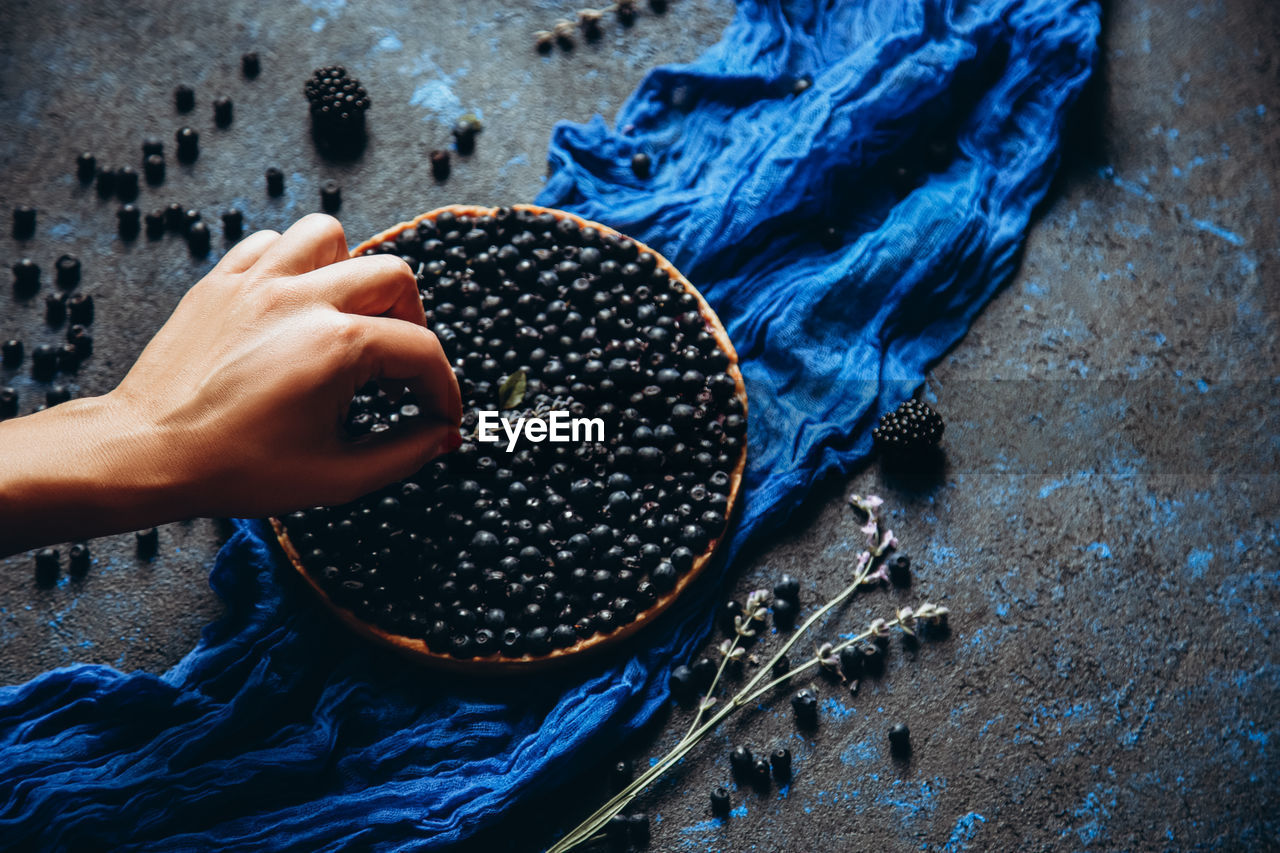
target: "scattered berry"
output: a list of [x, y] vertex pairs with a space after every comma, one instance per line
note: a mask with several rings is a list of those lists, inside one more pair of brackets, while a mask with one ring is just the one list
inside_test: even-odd
[[730, 809], [730, 796], [728, 791], [723, 787], [718, 787], [713, 789], [710, 795], [710, 804], [712, 813], [717, 816], [722, 817], [728, 816]]
[[43, 344], [36, 347], [32, 352], [32, 377], [39, 381], [50, 381], [57, 371], [57, 348], [48, 344]]
[[68, 313], [72, 323], [86, 326], [92, 324], [94, 319], [94, 306], [93, 297], [86, 293], [77, 293], [68, 297], [67, 302]]
[[121, 201], [130, 202], [137, 198], [139, 191], [138, 171], [129, 166], [122, 166], [116, 170], [116, 195]]
[[799, 580], [788, 574], [784, 574], [774, 586], [773, 591], [775, 599], [781, 599], [795, 603], [799, 603], [800, 587]]
[[82, 357], [80, 352], [75, 343], [68, 342], [57, 349], [57, 370], [66, 373], [73, 373], [78, 371]]
[[622, 25], [629, 27], [634, 24], [637, 17], [637, 12], [635, 0], [616, 0], [615, 5], [615, 11], [618, 18]]
[[36, 208], [26, 205], [21, 205], [14, 208], [12, 232], [15, 239], [27, 239], [34, 235], [36, 228], [37, 212]]
[[650, 822], [647, 814], [641, 813], [637, 813], [630, 816], [629, 823], [629, 832], [631, 843], [638, 848], [643, 848], [647, 847], [650, 841]]
[[68, 254], [63, 254], [55, 261], [55, 279], [58, 287], [68, 290], [76, 287], [81, 279], [82, 266], [78, 257]]
[[641, 180], [649, 178], [651, 174], [652, 163], [649, 155], [642, 152], [635, 153], [631, 160], [631, 168], [634, 175]]
[[149, 559], [157, 554], [158, 548], [158, 532], [156, 528], [153, 527], [135, 532], [137, 552], [138, 556], [144, 559]]
[[195, 257], [203, 257], [208, 254], [211, 242], [210, 230], [204, 222], [196, 221], [188, 227], [187, 238], [190, 253]]
[[177, 143], [177, 159], [183, 163], [193, 163], [199, 156], [199, 132], [189, 126], [181, 128], [175, 132], [175, 139]]
[[46, 295], [46, 306], [45, 321], [48, 326], [55, 327], [61, 325], [64, 321], [66, 317], [66, 306], [64, 294], [58, 293], [50, 293]]
[[334, 181], [330, 180], [323, 184], [320, 191], [321, 206], [324, 211], [328, 213], [335, 213], [340, 209], [342, 201], [342, 196], [341, 187]]
[[56, 584], [61, 571], [59, 550], [51, 548], [44, 548], [35, 553], [35, 580], [38, 585], [44, 587], [50, 587]]
[[86, 543], [81, 542], [73, 544], [69, 550], [69, 566], [70, 574], [75, 577], [81, 577], [86, 574], [90, 566], [91, 554], [89, 547]]
[[792, 697], [791, 702], [794, 711], [797, 724], [803, 727], [811, 727], [817, 723], [818, 699], [812, 690], [806, 688], [799, 691]]
[[760, 757], [755, 759], [752, 765], [751, 775], [752, 783], [758, 788], [765, 789], [769, 786], [770, 778], [770, 761], [764, 757]]
[[18, 409], [19, 397], [17, 392], [14, 388], [6, 386], [0, 386], [0, 420], [15, 417], [18, 413]]
[[718, 669], [717, 663], [706, 657], [696, 660], [691, 668], [695, 686], [701, 693], [710, 688]]
[[284, 190], [284, 174], [279, 168], [271, 167], [265, 171], [266, 185], [268, 194], [273, 197], [277, 197], [283, 194]]
[[780, 782], [785, 782], [790, 779], [792, 759], [790, 751], [786, 748], [778, 748], [771, 753], [769, 761], [774, 777]]
[[0, 345], [0, 354], [3, 366], [10, 368], [20, 366], [24, 356], [24, 346], [21, 340], [11, 339]]
[[140, 211], [134, 204], [123, 204], [117, 212], [118, 226], [118, 234], [123, 240], [130, 241], [136, 238], [140, 230]]
[[722, 606], [720, 616], [720, 627], [727, 634], [734, 634], [736, 630], [736, 620], [743, 615], [743, 605], [739, 602], [735, 600], [729, 600]]
[[442, 182], [446, 180], [449, 176], [451, 171], [451, 156], [447, 150], [432, 150], [429, 156], [432, 173], [435, 180]]
[[46, 406], [52, 407], [71, 400], [71, 392], [65, 385], [56, 385], [49, 388], [46, 392]]
[[195, 102], [195, 93], [194, 89], [186, 85], [179, 85], [174, 89], [175, 108], [180, 113], [190, 112], [194, 108]]
[[806, 75], [802, 75], [795, 80], [792, 86], [792, 93], [796, 95], [800, 95], [809, 89], [812, 85], [812, 78]]
[[634, 773], [632, 762], [627, 760], [623, 760], [616, 763], [612, 769], [611, 774], [611, 779], [615, 790], [622, 790], [632, 780]]
[[911, 583], [910, 562], [910, 558], [906, 554], [901, 554], [894, 557], [889, 563], [889, 579], [893, 585], [902, 588], [908, 587]]
[[166, 163], [164, 157], [160, 154], [151, 154], [146, 157], [144, 161], [144, 173], [147, 183], [152, 186], [157, 186], [164, 182], [166, 174]]
[[788, 630], [794, 627], [798, 616], [798, 608], [794, 601], [783, 598], [774, 598], [771, 608], [774, 623], [779, 629]]
[[903, 723], [897, 723], [889, 729], [888, 736], [892, 754], [896, 757], [905, 757], [911, 753], [910, 733], [907, 725]]
[[163, 157], [164, 149], [163, 141], [159, 137], [153, 136], [145, 137], [141, 147], [144, 161], [151, 156], [159, 156]]
[[256, 78], [259, 74], [261, 69], [259, 53], [251, 51], [243, 54], [241, 58], [241, 64], [242, 74], [247, 78], [251, 79]]
[[165, 224], [169, 231], [181, 233], [185, 231], [187, 225], [186, 218], [186, 210], [182, 205], [175, 202], [168, 205], [165, 209]]
[[91, 152], [83, 152], [77, 156], [76, 165], [76, 171], [78, 180], [83, 184], [87, 184], [95, 179], [97, 167], [96, 158]]
[[148, 239], [155, 240], [161, 238], [165, 232], [166, 225], [165, 214], [165, 210], [156, 210], [145, 214], [144, 219], [145, 229]]
[[731, 751], [730, 756], [731, 771], [736, 778], [741, 779], [748, 778], [752, 772], [754, 761], [754, 757], [751, 751], [745, 746], [738, 746]]
[[873, 431], [875, 446], [883, 452], [900, 455], [929, 450], [938, 444], [944, 431], [944, 424], [941, 417], [926, 404], [918, 400], [910, 399], [902, 403], [893, 411], [882, 416], [877, 427]]
[[215, 124], [221, 128], [227, 127], [232, 123], [233, 117], [233, 103], [231, 99], [225, 95], [216, 99], [213, 103]]
[[237, 209], [229, 209], [222, 214], [222, 219], [225, 238], [229, 241], [234, 242], [240, 239], [243, 233], [243, 213]]
[[97, 166], [95, 176], [95, 186], [98, 197], [104, 199], [112, 197], [115, 194], [117, 171], [101, 166]]
[[22, 258], [13, 265], [14, 287], [15, 292], [19, 297], [24, 298], [31, 296], [39, 289], [40, 281], [40, 268], [31, 258]]
[[474, 152], [476, 136], [483, 130], [482, 125], [478, 118], [471, 114], [467, 114], [456, 122], [452, 131], [454, 137], [456, 150], [461, 154], [468, 155]]
[[686, 703], [694, 697], [696, 687], [692, 670], [688, 666], [680, 665], [672, 670], [669, 680], [669, 688], [673, 697], [680, 703]]

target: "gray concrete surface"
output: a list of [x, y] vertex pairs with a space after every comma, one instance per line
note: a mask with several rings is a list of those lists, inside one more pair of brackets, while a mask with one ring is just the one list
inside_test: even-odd
[[[738, 596], [786, 571], [803, 577], [808, 601], [837, 590], [858, 542], [842, 498], [849, 489], [883, 493], [899, 536], [919, 567], [912, 590], [864, 595], [828, 631], [846, 631], [899, 602], [930, 599], [953, 609], [952, 638], [907, 655], [895, 643], [886, 675], [854, 696], [819, 679], [825, 709], [816, 734], [797, 734], [784, 700], [739, 715], [639, 803], [654, 819], [653, 850], [1279, 850], [1277, 737], [1280, 514], [1276, 272], [1280, 263], [1278, 6], [1266, 1], [1120, 0], [1107, 6], [1100, 74], [1073, 122], [1071, 152], [1031, 234], [1019, 274], [929, 377], [925, 396], [948, 418], [946, 471], [930, 482], [902, 481], [871, 465], [847, 483], [826, 483], [779, 541], [732, 581]], [[693, 57], [715, 39], [733, 8], [720, 0], [675, 0], [671, 13], [567, 54], [538, 57], [529, 35], [573, 10], [571, 4], [475, 2], [433, 9], [309, 0], [281, 5], [194, 2], [159, 13], [139, 5], [3, 3], [0, 99], [7, 124], [0, 134], [0, 211], [28, 202], [41, 207], [37, 237], [22, 244], [0, 233], [0, 261], [31, 255], [49, 272], [57, 255], [73, 251], [85, 261], [84, 289], [98, 297], [97, 352], [75, 381], [79, 396], [109, 390], [185, 289], [217, 259], [193, 263], [180, 241], [121, 243], [114, 235], [114, 203], [102, 203], [71, 176], [74, 154], [86, 148], [110, 164], [138, 164], [141, 138], [191, 123], [202, 132], [202, 157], [141, 197], [144, 210], [178, 200], [213, 216], [234, 203], [253, 227], [281, 227], [318, 205], [318, 185], [330, 177], [344, 185], [342, 217], [352, 242], [441, 202], [528, 201], [541, 187], [546, 139], [554, 121], [612, 115], [649, 66]], [[201, 520], [164, 527], [159, 557], [140, 563], [128, 535], [98, 540], [89, 577], [44, 591], [34, 587], [29, 554], [0, 561], [0, 684], [80, 660], [160, 672], [181, 657], [220, 607], [204, 580], [221, 538], [216, 522]], [[300, 87], [313, 66], [344, 61], [373, 95], [370, 145], [359, 163], [333, 166], [313, 156]], [[728, 747], [788, 742], [796, 756], [796, 780], [784, 791], [734, 793], [745, 815], [710, 821], [705, 794], [728, 778]], [[594, 805], [599, 779], [585, 778], [576, 792], [518, 814], [473, 846], [498, 851], [532, 824], [568, 826]], [[443, 187], [432, 183], [424, 155], [445, 143], [451, 119], [471, 109], [487, 124], [477, 150]], [[0, 338], [23, 337], [29, 346], [58, 337], [42, 324], [42, 302], [17, 303], [0, 291]], [[683, 732], [685, 712], [676, 712], [622, 752], [644, 762]], [[910, 723], [915, 751], [908, 763], [891, 761], [883, 732], [896, 720]], [[188, 120], [174, 114], [169, 91], [179, 81], [197, 87], [197, 110]], [[215, 130], [209, 103], [224, 92], [236, 101], [235, 123]], [[285, 198], [267, 199], [261, 173], [275, 164], [289, 175]], [[28, 412], [44, 393], [25, 371], [0, 377], [19, 386]], [[237, 59], [248, 48], [263, 53], [262, 76], [243, 81]]]

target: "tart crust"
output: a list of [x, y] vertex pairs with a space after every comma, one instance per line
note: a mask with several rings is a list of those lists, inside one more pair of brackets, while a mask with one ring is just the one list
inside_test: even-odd
[[[663, 613], [701, 574], [729, 533], [746, 461], [746, 441], [730, 477], [725, 529], [695, 558], [693, 566], [679, 577], [674, 588], [637, 615], [633, 621], [607, 634], [595, 634], [568, 647], [536, 656], [506, 657], [499, 654], [464, 659], [433, 651], [420, 639], [392, 633], [361, 619], [349, 610], [336, 604], [304, 567], [283, 523], [277, 517], [269, 519], [283, 551], [294, 568], [326, 608], [357, 634], [432, 668], [464, 674], [518, 674], [544, 670], [577, 662], [604, 649], [623, 643]], [[742, 405], [744, 418], [747, 413], [747, 395], [736, 352], [719, 318], [696, 288], [662, 254], [629, 237], [640, 249], [654, 254], [660, 269], [679, 282], [698, 300], [699, 310], [720, 349], [728, 356], [729, 364], [725, 372], [734, 380], [736, 395]], [[475, 217], [492, 214], [498, 209], [468, 205], [450, 205], [423, 214], [410, 221], [400, 223], [362, 243], [351, 252], [353, 257], [397, 237], [400, 233], [444, 212]], [[549, 213], [557, 218], [570, 220], [582, 227], [593, 227], [603, 234], [625, 236], [616, 230], [564, 211], [531, 205], [514, 205], [512, 209], [528, 211], [536, 214]]]

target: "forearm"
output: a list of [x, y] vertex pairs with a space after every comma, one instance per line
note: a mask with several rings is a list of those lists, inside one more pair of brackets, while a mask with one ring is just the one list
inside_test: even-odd
[[110, 395], [70, 401], [35, 414], [0, 423], [0, 556], [36, 547], [138, 529], [186, 517], [190, 508], [166, 455], [174, 450]]

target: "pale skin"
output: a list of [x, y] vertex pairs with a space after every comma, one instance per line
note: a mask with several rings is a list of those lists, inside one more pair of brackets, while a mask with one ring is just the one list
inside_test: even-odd
[[[283, 234], [262, 230], [240, 242], [187, 294], [115, 390], [101, 396], [78, 399], [0, 424], [0, 556], [47, 545], [139, 529], [181, 519], [208, 516], [258, 517], [348, 501], [409, 475], [436, 456], [460, 446], [461, 401], [456, 378], [434, 334], [427, 329], [412, 270], [392, 254], [351, 258], [338, 220], [319, 214], [304, 217]], [[413, 391], [423, 412], [422, 424], [350, 440], [340, 427], [355, 390], [374, 379], [388, 389]]]

